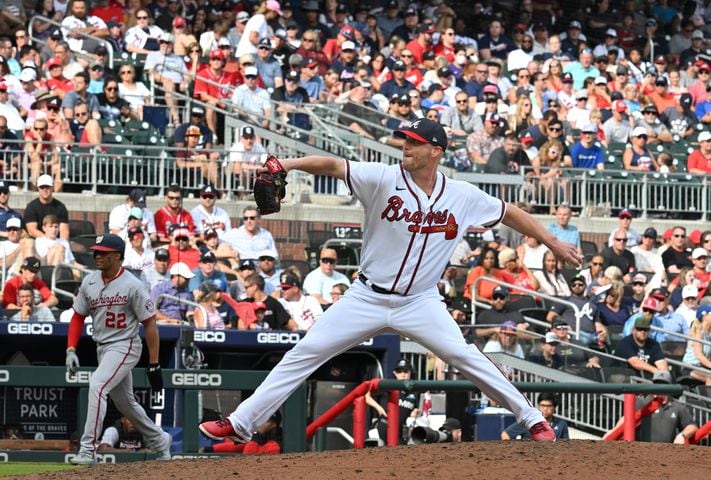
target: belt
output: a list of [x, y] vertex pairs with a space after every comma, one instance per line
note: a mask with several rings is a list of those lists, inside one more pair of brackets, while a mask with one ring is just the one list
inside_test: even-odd
[[358, 279], [375, 292], [381, 294], [390, 294], [403, 295], [401, 293], [386, 289], [373, 284], [362, 272], [358, 272]]

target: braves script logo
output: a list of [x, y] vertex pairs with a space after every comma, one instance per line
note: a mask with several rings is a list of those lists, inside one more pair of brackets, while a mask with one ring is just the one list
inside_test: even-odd
[[128, 296], [124, 295], [116, 294], [112, 296], [106, 296], [102, 295], [96, 298], [90, 300], [90, 308], [94, 309], [101, 307], [110, 307], [114, 305], [124, 305], [128, 304]]
[[403, 221], [410, 224], [408, 227], [409, 232], [427, 234], [444, 232], [446, 240], [451, 240], [456, 238], [458, 231], [458, 225], [455, 217], [448, 210], [431, 212], [425, 213], [419, 210], [412, 212], [403, 207], [403, 201], [399, 196], [395, 195], [388, 198], [388, 204], [381, 214], [381, 218], [392, 222]]

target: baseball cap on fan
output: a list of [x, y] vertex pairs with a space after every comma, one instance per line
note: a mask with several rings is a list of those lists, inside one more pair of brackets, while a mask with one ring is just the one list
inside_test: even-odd
[[428, 143], [432, 145], [440, 147], [445, 152], [448, 144], [447, 135], [443, 127], [438, 123], [428, 119], [424, 118], [414, 122], [409, 126], [403, 129], [394, 132], [394, 136], [400, 138], [408, 137], [413, 139], [422, 143]]
[[20, 267], [21, 269], [25, 269], [35, 273], [39, 272], [41, 264], [39, 259], [35, 257], [30, 256], [25, 258], [24, 259]]

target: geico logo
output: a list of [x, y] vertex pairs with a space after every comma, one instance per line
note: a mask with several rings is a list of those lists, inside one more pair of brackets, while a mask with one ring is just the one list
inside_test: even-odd
[[220, 331], [201, 331], [199, 330], [194, 332], [194, 342], [219, 343], [224, 343], [226, 339], [224, 332]]
[[69, 372], [65, 372], [65, 381], [68, 383], [89, 383], [91, 379], [92, 371], [78, 371], [74, 376], [70, 376]]
[[9, 382], [10, 378], [10, 372], [6, 370], [0, 370], [0, 383], [4, 383]]
[[0, 462], [6, 463], [9, 462], [9, 458], [7, 453], [0, 453]]
[[290, 344], [297, 344], [301, 337], [298, 333], [276, 332], [262, 332], [257, 334], [257, 343], [267, 343]]
[[20, 323], [15, 322], [8, 324], [8, 334], [20, 334], [43, 335], [53, 335], [53, 327], [51, 324], [41, 323]]
[[178, 386], [220, 386], [222, 383], [220, 374], [196, 373], [173, 373], [171, 378], [172, 384]]
[[[116, 459], [115, 455], [111, 454], [96, 454], [96, 459], [97, 463], [116, 463]], [[64, 458], [64, 463], [69, 463], [70, 459], [74, 458], [77, 454], [67, 454]]]

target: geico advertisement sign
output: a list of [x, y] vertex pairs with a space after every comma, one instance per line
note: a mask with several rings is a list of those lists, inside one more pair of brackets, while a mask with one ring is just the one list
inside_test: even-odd
[[89, 371], [79, 371], [75, 374], [71, 376], [69, 372], [65, 372], [65, 380], [67, 383], [78, 384], [87, 384], [90, 382], [91, 378], [93, 372]]
[[257, 336], [257, 343], [262, 344], [295, 344], [302, 338], [298, 333], [288, 332], [260, 332]]
[[213, 373], [173, 373], [171, 377], [171, 381], [173, 385], [178, 386], [222, 386], [222, 379], [221, 374]]
[[[116, 459], [115, 455], [111, 454], [102, 454], [96, 453], [95, 458], [97, 463], [109, 463], [116, 464]], [[69, 463], [71, 459], [77, 456], [76, 454], [66, 454], [64, 458], [64, 463]]]
[[224, 331], [214, 331], [198, 330], [194, 330], [194, 341], [204, 343], [223, 343], [227, 340]]
[[7, 370], [0, 370], [0, 383], [8, 383], [10, 380], [10, 372]]
[[25, 335], [53, 335], [53, 325], [49, 323], [17, 323], [13, 322], [8, 324], [8, 334]]

